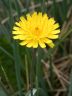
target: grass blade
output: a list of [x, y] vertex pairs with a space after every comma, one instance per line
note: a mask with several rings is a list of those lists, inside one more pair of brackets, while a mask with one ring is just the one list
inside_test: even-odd
[[16, 75], [17, 83], [19, 91], [19, 96], [22, 96], [22, 92], [21, 83], [22, 83], [21, 80], [22, 82], [21, 77], [21, 61], [19, 53], [19, 49], [17, 43], [15, 42], [14, 41], [13, 50], [15, 62], [15, 67]]
[[71, 71], [70, 76], [70, 80], [69, 91], [68, 96], [72, 96], [72, 68]]
[[12, 55], [2, 47], [0, 45], [0, 50], [2, 51], [12, 59], [14, 59]]
[[1, 81], [0, 79], [0, 96], [9, 96], [9, 94], [5, 87], [4, 86], [4, 85]]

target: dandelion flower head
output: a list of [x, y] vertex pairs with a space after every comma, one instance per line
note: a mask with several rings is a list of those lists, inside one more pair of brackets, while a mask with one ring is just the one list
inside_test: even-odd
[[54, 47], [53, 39], [57, 39], [59, 36], [60, 31], [59, 26], [59, 24], [55, 22], [54, 18], [49, 18], [47, 14], [46, 13], [42, 14], [42, 12], [36, 13], [38, 12], [35, 12], [31, 14], [27, 14], [26, 17], [26, 18], [22, 16], [20, 18], [19, 22], [16, 22], [14, 27], [13, 28], [13, 32], [12, 32], [14, 40], [15, 39], [21, 40], [20, 41], [20, 45], [24, 46], [25, 44], [27, 48], [28, 47], [37, 48], [39, 45], [41, 48], [45, 48], [46, 46], [47, 45], [52, 48]]

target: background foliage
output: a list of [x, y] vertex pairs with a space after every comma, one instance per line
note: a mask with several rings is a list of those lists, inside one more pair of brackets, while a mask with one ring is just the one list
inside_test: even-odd
[[[72, 53], [72, 10], [72, 0], [0, 0], [0, 96], [33, 96], [31, 95], [37, 96], [35, 95], [42, 96], [72, 96]], [[29, 49], [25, 47], [22, 47], [18, 45], [18, 42], [15, 42], [12, 38], [12, 29], [15, 22], [16, 21], [18, 21], [20, 16], [24, 15], [29, 12], [33, 12], [34, 11], [38, 11], [36, 12], [42, 11], [43, 13], [47, 13], [50, 17], [54, 17], [57, 22], [59, 22], [61, 31], [59, 38], [56, 42], [55, 40], [56, 46], [53, 50], [47, 47], [46, 49], [41, 49], [35, 50]], [[34, 92], [33, 93], [33, 94], [30, 93]], [[38, 50], [38, 55], [37, 53]]]

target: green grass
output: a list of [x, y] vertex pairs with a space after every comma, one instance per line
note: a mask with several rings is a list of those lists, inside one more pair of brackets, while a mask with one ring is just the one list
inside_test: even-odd
[[[3, 96], [2, 93], [5, 96], [31, 96], [33, 95], [35, 88], [36, 90], [36, 94], [35, 92], [34, 96], [72, 96], [72, 71], [71, 73], [72, 67], [72, 63], [71, 65], [72, 57], [72, 50], [71, 52], [72, 46], [72, 27], [71, 22], [72, 20], [71, 13], [70, 9], [72, 5], [72, 0], [29, 0], [1, 0], [0, 3], [0, 78], [1, 76], [0, 85], [0, 96]], [[15, 22], [16, 21], [18, 21], [20, 16], [30, 12], [34, 11], [34, 10], [39, 12], [40, 11], [44, 12], [42, 13], [47, 13], [50, 17], [54, 17], [57, 22], [59, 22], [60, 26], [61, 32], [59, 39], [55, 41], [56, 47], [52, 49], [47, 47], [46, 49], [40, 49], [42, 48], [36, 49], [34, 50], [30, 48], [22, 47], [17, 42], [12, 39], [12, 29]], [[37, 54], [38, 52], [38, 56]]]

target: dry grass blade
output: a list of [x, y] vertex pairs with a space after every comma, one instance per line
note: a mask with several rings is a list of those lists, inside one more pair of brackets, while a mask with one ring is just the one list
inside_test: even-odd
[[[60, 58], [60, 59], [56, 61], [56, 64], [52, 64], [53, 68], [54, 71], [56, 75], [58, 80], [59, 80], [62, 87], [62, 90], [58, 89], [57, 90], [56, 96], [60, 96], [59, 95], [63, 90], [67, 90], [67, 87], [66, 86], [70, 84], [69, 79], [68, 70], [66, 73], [62, 73], [66, 71], [62, 71], [65, 70], [65, 67], [68, 68], [69, 62], [70, 64], [72, 59], [70, 57], [72, 56], [65, 56], [67, 57]], [[43, 59], [42, 62], [44, 64], [44, 68], [45, 78], [49, 85], [51, 90], [53, 90], [51, 89], [55, 90], [57, 89], [53, 89], [50, 82], [49, 83], [49, 78], [47, 74], [49, 73], [49, 63], [44, 61]], [[59, 63], [60, 61], [60, 65]], [[62, 62], [63, 62], [63, 63], [62, 64]]]

